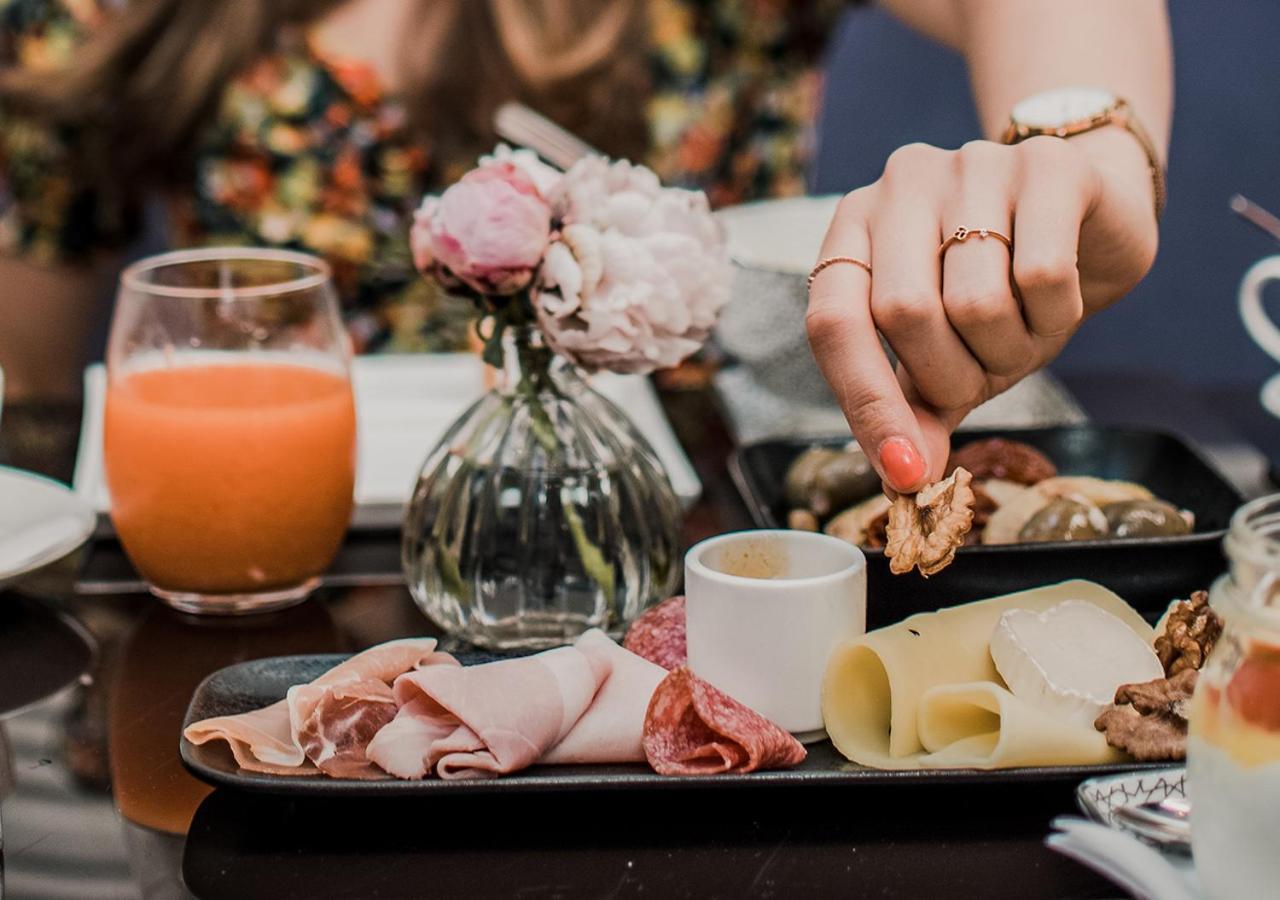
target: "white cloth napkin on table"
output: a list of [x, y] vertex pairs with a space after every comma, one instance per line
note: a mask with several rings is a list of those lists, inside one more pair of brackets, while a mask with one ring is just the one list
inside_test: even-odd
[[1207, 896], [1197, 877], [1191, 858], [1166, 855], [1125, 832], [1077, 817], [1057, 817], [1051, 824], [1058, 832], [1046, 837], [1046, 845], [1107, 877], [1141, 900], [1206, 900]]
[[[387, 354], [356, 357], [353, 363], [352, 376], [357, 410], [358, 456], [356, 484], [357, 524], [383, 525], [399, 521], [400, 509], [411, 495], [421, 463], [446, 430], [484, 391], [484, 367], [479, 357], [471, 354]], [[650, 382], [642, 377], [602, 373], [592, 378], [591, 385], [624, 410], [654, 449], [683, 505], [689, 506], [701, 495], [701, 483], [671, 428]], [[106, 370], [99, 363], [85, 371], [85, 404], [74, 481], [75, 491], [102, 513], [111, 508], [102, 462], [103, 414], [106, 384]]]

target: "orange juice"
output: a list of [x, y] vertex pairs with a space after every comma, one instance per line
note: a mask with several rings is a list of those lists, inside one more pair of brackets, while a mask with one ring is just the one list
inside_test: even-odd
[[149, 583], [164, 590], [209, 594], [255, 593], [292, 587], [325, 570], [340, 544], [351, 513], [355, 466], [355, 412], [350, 383], [337, 375], [302, 366], [282, 364], [196, 365], [137, 372], [113, 379], [106, 397], [104, 450], [113, 524], [130, 558]]

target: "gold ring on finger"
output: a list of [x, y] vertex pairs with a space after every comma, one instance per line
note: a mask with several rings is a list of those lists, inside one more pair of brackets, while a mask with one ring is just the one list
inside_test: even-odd
[[852, 256], [833, 256], [822, 259], [813, 267], [808, 276], [806, 284], [808, 289], [812, 288], [813, 283], [818, 274], [831, 265], [840, 264], [851, 264], [863, 269], [870, 276], [872, 272], [872, 267], [868, 262]]
[[943, 241], [938, 250], [939, 258], [943, 257], [949, 248], [954, 244], [961, 243], [971, 238], [976, 238], [980, 239], [993, 238], [1001, 242], [1012, 252], [1012, 240], [1006, 235], [999, 231], [987, 228], [971, 229], [962, 226], [958, 228]]

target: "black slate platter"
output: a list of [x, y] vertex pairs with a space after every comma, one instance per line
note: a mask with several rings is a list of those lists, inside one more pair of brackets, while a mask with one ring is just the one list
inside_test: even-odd
[[[1025, 442], [1043, 451], [1064, 475], [1087, 475], [1142, 483], [1160, 498], [1196, 514], [1195, 532], [1185, 536], [1107, 541], [1058, 542], [961, 548], [949, 568], [927, 580], [916, 574], [892, 576], [882, 550], [868, 550], [868, 629], [881, 627], [913, 614], [1075, 578], [1089, 579], [1105, 585], [1149, 617], [1158, 617], [1173, 599], [1207, 587], [1226, 567], [1220, 544], [1231, 516], [1244, 499], [1198, 452], [1181, 439], [1162, 432], [1084, 425], [1052, 428], [960, 432], [953, 437], [955, 447], [992, 436]], [[844, 446], [848, 437], [816, 441], [781, 439], [747, 445], [731, 454], [729, 470], [757, 526], [764, 528], [785, 527], [788, 509], [783, 490], [786, 472], [797, 456], [810, 446]]]
[[[223, 741], [197, 746], [183, 738], [179, 749], [184, 765], [197, 777], [218, 787], [263, 793], [303, 796], [368, 796], [515, 793], [751, 787], [802, 787], [848, 788], [876, 785], [1067, 783], [1102, 774], [1146, 768], [1156, 764], [1038, 767], [998, 770], [949, 769], [890, 771], [866, 768], [848, 762], [826, 740], [808, 746], [808, 758], [794, 769], [735, 775], [673, 777], [658, 775], [643, 764], [552, 766], [534, 767], [503, 778], [482, 780], [361, 781], [318, 777], [272, 776], [241, 771]], [[236, 664], [213, 673], [196, 689], [184, 720], [184, 726], [209, 717], [236, 714], [260, 708], [282, 699], [290, 686], [311, 681], [346, 658], [343, 654], [268, 658]], [[465, 666], [499, 658], [485, 653], [457, 653], [457, 657]]]

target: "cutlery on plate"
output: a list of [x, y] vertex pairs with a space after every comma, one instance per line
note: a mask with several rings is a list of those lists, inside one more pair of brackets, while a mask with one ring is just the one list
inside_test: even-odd
[[565, 171], [585, 155], [604, 155], [566, 129], [527, 106], [517, 102], [507, 102], [498, 108], [494, 115], [493, 127], [499, 137], [513, 144], [532, 150], [549, 162]]
[[1190, 852], [1190, 804], [1185, 798], [1169, 797], [1162, 800], [1120, 807], [1115, 810], [1114, 817], [1118, 826], [1163, 848], [1183, 852]]

